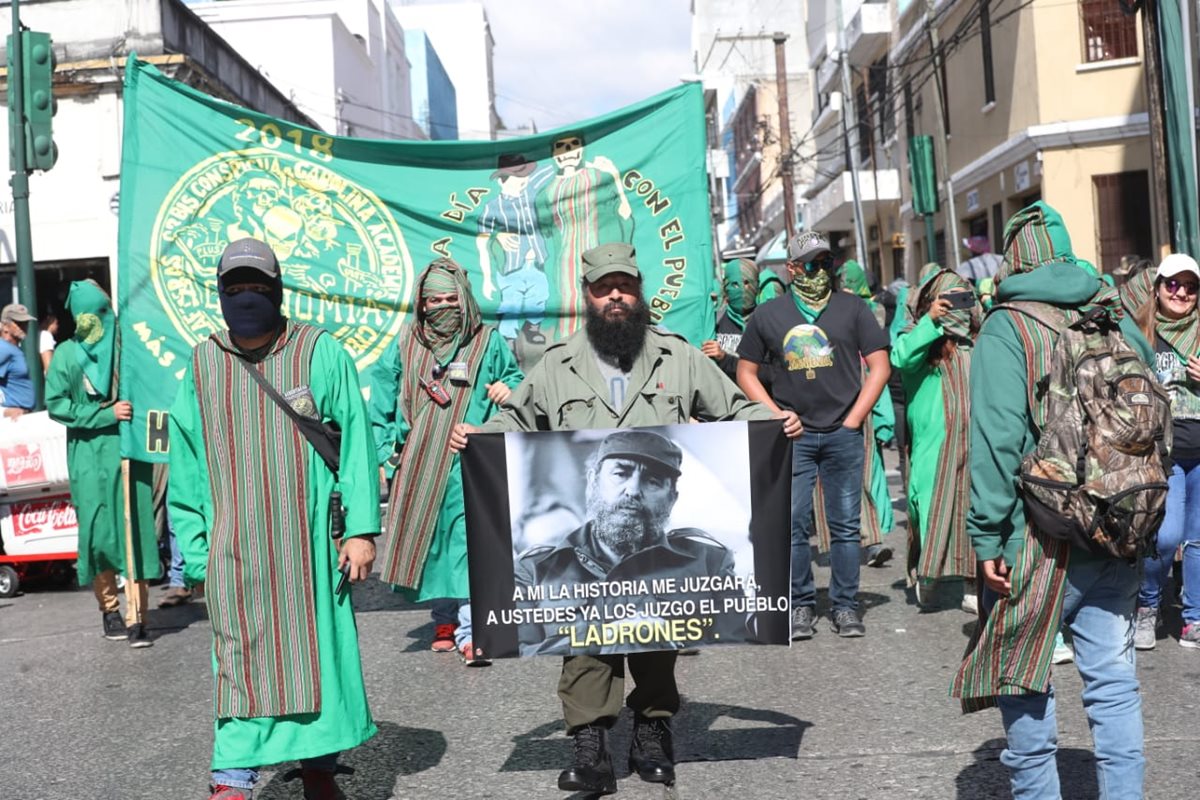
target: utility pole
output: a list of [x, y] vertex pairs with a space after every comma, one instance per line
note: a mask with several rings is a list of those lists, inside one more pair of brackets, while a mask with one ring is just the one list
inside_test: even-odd
[[[955, 273], [960, 268], [960, 261], [957, 231], [957, 218], [951, 168], [949, 163], [945, 119], [945, 87], [942, 79], [943, 71], [943, 59], [940, 49], [937, 27], [933, 23], [935, 0], [926, 0], [927, 11], [926, 26], [931, 49], [935, 86], [936, 124], [937, 134], [935, 141], [937, 160], [941, 162], [947, 198], [945, 228], [946, 247]], [[927, 247], [930, 262], [935, 260], [935, 241], [931, 240]]]
[[795, 187], [794, 182], [787, 83], [785, 47], [787, 35], [781, 32], [776, 32], [772, 36], [775, 48], [776, 78], [780, 139], [780, 171], [783, 182], [783, 201], [787, 239], [789, 243], [796, 234], [796, 210], [794, 193]]
[[1160, 56], [1160, 45], [1156, 8], [1158, 0], [1143, 0], [1141, 11], [1145, 84], [1147, 99], [1152, 170], [1151, 201], [1154, 211], [1152, 228], [1154, 241], [1161, 260], [1171, 249], [1169, 191], [1164, 122], [1164, 109], [1162, 93], [1162, 74]]
[[857, 124], [852, 89], [852, 83], [843, 16], [843, 1], [838, 0], [839, 51], [842, 82], [842, 111], [841, 116], [844, 145], [847, 151], [847, 157], [850, 167], [857, 253], [861, 259], [868, 246], [860, 194], [858, 149], [851, 146], [849, 131], [852, 126]]
[[[12, 0], [12, 35], [9, 41], [8, 95], [10, 106], [10, 131], [13, 174], [10, 183], [13, 195], [19, 301], [37, 316], [36, 282], [32, 257], [29, 208], [29, 186], [26, 141], [24, 95], [25, 80], [22, 28], [19, 11], [19, 0]], [[34, 323], [21, 344], [35, 392], [35, 411], [44, 408], [43, 374], [38, 349], [38, 329]]]

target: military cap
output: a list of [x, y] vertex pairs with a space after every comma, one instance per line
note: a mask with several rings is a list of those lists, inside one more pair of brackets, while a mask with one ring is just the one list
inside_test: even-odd
[[665, 437], [651, 431], [643, 430], [621, 430], [608, 435], [601, 443], [598, 452], [597, 463], [607, 458], [623, 458], [657, 465], [673, 477], [679, 477], [682, 458], [682, 452], [676, 444]]
[[623, 243], [611, 243], [597, 246], [585, 251], [581, 257], [583, 264], [583, 279], [589, 283], [593, 283], [605, 276], [614, 273], [621, 273], [640, 279], [641, 275], [637, 265], [634, 246]]

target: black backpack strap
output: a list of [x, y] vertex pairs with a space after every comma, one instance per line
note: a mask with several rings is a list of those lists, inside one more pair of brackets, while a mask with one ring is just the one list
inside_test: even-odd
[[340, 464], [340, 432], [320, 421], [300, 415], [288, 402], [267, 380], [262, 374], [243, 359], [235, 355], [235, 358], [251, 376], [269, 398], [280, 407], [313, 447], [337, 479]]

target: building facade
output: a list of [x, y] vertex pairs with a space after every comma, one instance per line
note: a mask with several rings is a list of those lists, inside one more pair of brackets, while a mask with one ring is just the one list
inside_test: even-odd
[[[943, 185], [933, 244], [926, 241], [924, 220], [911, 213], [911, 188], [904, 180], [901, 212], [909, 244], [909, 276], [926, 259], [948, 264], [967, 257], [960, 240], [970, 236], [986, 236], [994, 252], [1002, 252], [1004, 223], [1013, 213], [1040, 198], [1062, 213], [1077, 257], [1091, 261], [1104, 272], [1115, 272], [1123, 262], [1137, 255], [1157, 259], [1162, 242], [1154, 242], [1153, 186], [1140, 17], [1124, 13], [1118, 0], [1080, 0], [1071, 4], [1052, 0], [940, 0], [930, 9], [914, 1], [897, 8], [897, 29], [890, 55], [901, 90], [893, 95], [901, 135], [938, 135], [936, 93], [939, 81], [944, 87], [947, 110], [944, 119], [948, 171], [939, 160], [939, 181], [949, 172], [953, 190], [953, 214]], [[931, 66], [927, 22], [932, 22], [945, 45], [945, 68], [936, 72]]]
[[412, 95], [412, 107], [417, 123], [431, 140], [453, 140], [458, 138], [456, 90], [427, 35], [421, 29], [405, 29], [405, 39], [411, 75]]
[[[807, 40], [804, 34], [804, 4], [742, 0], [695, 0], [692, 4], [692, 49], [696, 75], [704, 83], [709, 143], [710, 194], [713, 202], [715, 251], [727, 253], [756, 253], [768, 250], [784, 235], [785, 224], [782, 168], [785, 155], [791, 163], [796, 201], [802, 200], [804, 186], [815, 177], [811, 164], [812, 143], [805, 138], [807, 110], [811, 106]], [[783, 154], [780, 141], [779, 104], [774, 36], [777, 32], [787, 36], [784, 46], [789, 125], [792, 139], [790, 153]]]
[[412, 85], [404, 31], [385, 0], [188, 0], [189, 7], [326, 131], [342, 135], [368, 138], [429, 139], [416, 117], [412, 105]]
[[[29, 209], [40, 312], [50, 309], [61, 310], [67, 285], [73, 280], [92, 278], [115, 293], [117, 278], [117, 243], [123, 112], [122, 91], [126, 55], [132, 52], [174, 78], [213, 95], [301, 125], [317, 127], [313, 120], [179, 0], [62, 0], [42, 3], [25, 1], [21, 6], [22, 22], [32, 30], [52, 32], [57, 63], [54, 88], [58, 111], [53, 124], [60, 157], [52, 170], [31, 175]], [[16, 300], [14, 216], [11, 197], [0, 199], [0, 303]], [[8, 149], [8, 128], [2, 126], [3, 149]]]
[[418, 29], [424, 31], [436, 50], [439, 58], [455, 89], [459, 138], [493, 140], [501, 123], [496, 111], [493, 66], [494, 42], [486, 13], [481, 2], [438, 3], [414, 5], [398, 0], [389, 0], [393, 11], [405, 29]]

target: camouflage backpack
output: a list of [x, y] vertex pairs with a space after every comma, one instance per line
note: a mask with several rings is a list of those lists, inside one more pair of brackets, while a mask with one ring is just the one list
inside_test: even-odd
[[1052, 337], [1048, 374], [1029, 359], [1031, 376], [1045, 375], [1040, 382], [1030, 381], [1030, 400], [1039, 432], [1038, 444], [1021, 462], [1019, 485], [1029, 522], [1042, 532], [1103, 556], [1131, 560], [1152, 553], [1165, 508], [1172, 428], [1169, 399], [1148, 368], [1127, 343], [1110, 311], [1098, 306], [1081, 315], [1041, 303], [1013, 302], [996, 307], [1014, 310], [1013, 320], [1023, 338], [1037, 337], [1036, 326]]

